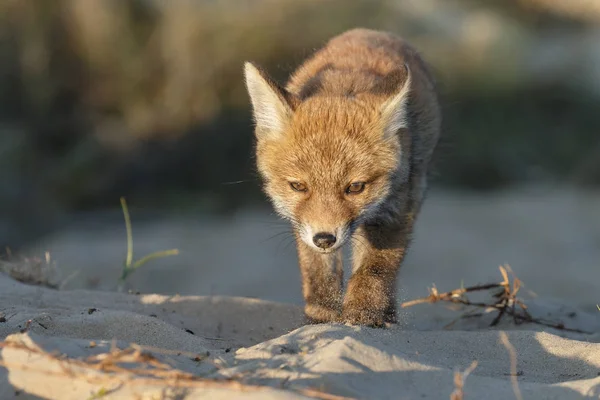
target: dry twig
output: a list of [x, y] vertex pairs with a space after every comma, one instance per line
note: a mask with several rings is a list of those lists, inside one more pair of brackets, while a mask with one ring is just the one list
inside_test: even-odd
[[[509, 267], [500, 266], [499, 268], [503, 278], [503, 282], [478, 285], [457, 289], [447, 292], [440, 293], [435, 286], [431, 288], [429, 296], [405, 302], [400, 305], [403, 308], [409, 307], [420, 304], [428, 303], [445, 302], [494, 310], [498, 311], [497, 315], [489, 326], [494, 326], [498, 324], [504, 315], [511, 316], [515, 324], [528, 323], [532, 323], [556, 329], [561, 330], [579, 333], [589, 333], [578, 329], [568, 328], [561, 322], [557, 323], [535, 318], [531, 315], [523, 301], [516, 296], [523, 283], [515, 276], [511, 284], [508, 274]], [[477, 302], [470, 301], [466, 295], [467, 293], [490, 290], [492, 289], [501, 289], [492, 295], [497, 300], [493, 303]]]

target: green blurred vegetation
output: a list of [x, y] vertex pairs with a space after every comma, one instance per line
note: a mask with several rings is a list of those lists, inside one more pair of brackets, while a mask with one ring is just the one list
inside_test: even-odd
[[0, 179], [0, 206], [9, 211], [0, 230], [0, 239], [12, 245], [42, 231], [64, 212], [119, 206], [117, 198], [125, 195], [133, 205], [148, 207], [193, 207], [222, 211], [264, 201], [254, 171], [252, 125], [242, 75], [243, 60], [254, 60], [281, 81], [308, 55], [332, 36], [357, 25], [399, 33], [415, 44], [432, 65], [440, 83], [444, 109], [444, 138], [438, 153], [434, 183], [465, 189], [493, 189], [516, 183], [542, 181], [593, 184], [600, 182], [599, 96], [600, 75], [592, 62], [600, 60], [596, 13], [564, 13], [552, 0], [424, 0], [420, 1], [264, 0], [193, 1], [107, 0], [7, 0], [0, 3]]

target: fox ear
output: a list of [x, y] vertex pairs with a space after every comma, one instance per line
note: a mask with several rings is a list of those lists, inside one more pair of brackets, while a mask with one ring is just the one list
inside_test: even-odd
[[382, 105], [381, 112], [381, 120], [383, 128], [384, 137], [389, 138], [394, 137], [399, 129], [406, 128], [408, 127], [408, 111], [407, 106], [410, 95], [411, 83], [411, 73], [407, 64], [405, 64], [406, 74], [406, 78], [403, 87], [398, 92], [393, 95]]
[[296, 99], [291, 94], [281, 87], [264, 72], [253, 64], [249, 62], [245, 62], [245, 81], [252, 105], [253, 109], [253, 114], [256, 125], [256, 133], [259, 138], [276, 138], [282, 134], [292, 115], [296, 104]]

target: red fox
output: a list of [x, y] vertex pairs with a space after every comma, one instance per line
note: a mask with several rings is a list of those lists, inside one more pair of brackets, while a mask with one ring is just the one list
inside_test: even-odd
[[[435, 81], [428, 67], [413, 47], [399, 37], [388, 33], [365, 29], [353, 29], [331, 39], [296, 70], [284, 88], [251, 62], [245, 62], [245, 82], [251, 103], [255, 125], [257, 168], [264, 185], [264, 190], [278, 214], [291, 222], [296, 239], [305, 304], [304, 311], [308, 323], [336, 322], [377, 327], [396, 323], [396, 280], [398, 271], [410, 243], [414, 224], [426, 192], [428, 167], [440, 134], [441, 115]], [[344, 296], [340, 248], [347, 243], [352, 245], [352, 273]]]

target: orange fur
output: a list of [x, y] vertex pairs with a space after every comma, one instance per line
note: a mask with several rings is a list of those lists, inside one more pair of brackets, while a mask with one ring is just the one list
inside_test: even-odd
[[[335, 37], [297, 69], [284, 89], [253, 64], [246, 63], [245, 77], [254, 112], [257, 142], [257, 167], [264, 180], [264, 188], [279, 214], [291, 221], [296, 235], [307, 319], [312, 322], [343, 322], [376, 326], [395, 321], [396, 275], [409, 244], [413, 226], [425, 194], [428, 166], [439, 136], [441, 116], [433, 77], [416, 51], [402, 39], [387, 33], [363, 29], [354, 29]], [[339, 253], [341, 246], [349, 241], [353, 246], [353, 273], [344, 297], [342, 291], [342, 276]], [[317, 241], [317, 234], [326, 235], [327, 240]]]

